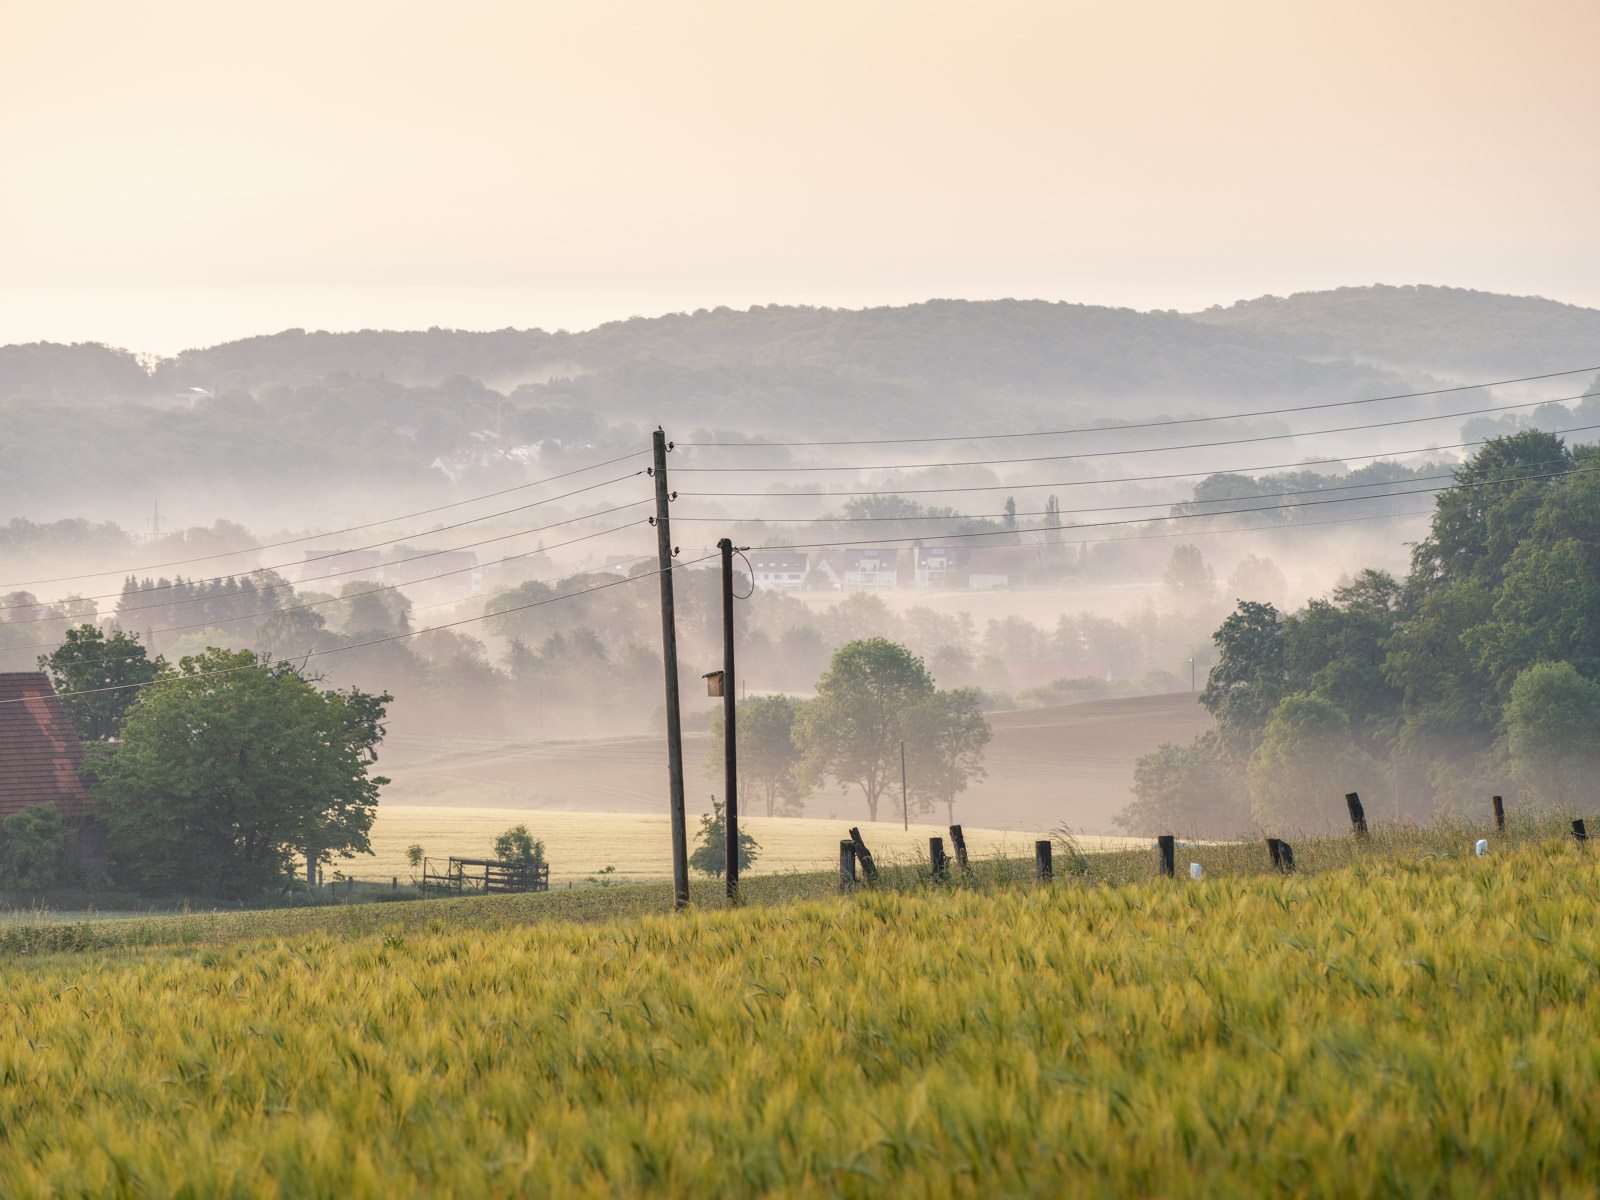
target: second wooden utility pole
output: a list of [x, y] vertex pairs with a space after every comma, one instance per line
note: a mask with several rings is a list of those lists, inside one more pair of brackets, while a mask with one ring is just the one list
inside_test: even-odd
[[653, 469], [655, 488], [660, 593], [663, 631], [662, 646], [665, 674], [665, 700], [675, 910], [685, 907], [689, 900], [686, 821], [673, 583], [673, 548], [670, 534], [668, 509], [670, 502], [665, 464], [668, 447], [664, 432], [659, 429], [653, 433]]
[[725, 874], [727, 899], [736, 902], [739, 876], [739, 852], [737, 762], [735, 664], [733, 573], [732, 557], [734, 548], [730, 539], [725, 537], [719, 541], [722, 569], [722, 601], [724, 657], [723, 679], [725, 763], [725, 839], [726, 855]]

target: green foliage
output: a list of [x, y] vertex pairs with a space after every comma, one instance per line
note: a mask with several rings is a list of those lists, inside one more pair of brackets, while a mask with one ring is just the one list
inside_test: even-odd
[[37, 661], [40, 669], [48, 672], [65, 711], [82, 741], [86, 743], [105, 741], [117, 736], [128, 708], [138, 699], [140, 686], [156, 678], [167, 665], [161, 657], [151, 660], [137, 635], [119, 631], [108, 637], [92, 623], [65, 630], [61, 645], [49, 655], [41, 655]]
[[493, 842], [494, 857], [497, 861], [529, 865], [542, 865], [545, 861], [545, 846], [543, 840], [534, 840], [525, 824], [519, 823], [496, 836]]
[[794, 725], [794, 741], [802, 752], [801, 774], [809, 783], [829, 774], [843, 786], [858, 786], [867, 802], [870, 820], [877, 820], [880, 800], [888, 787], [899, 779], [902, 721], [911, 708], [934, 693], [934, 683], [921, 660], [900, 644], [878, 637], [849, 642], [834, 654], [829, 668], [817, 683], [817, 697], [803, 707]]
[[945, 804], [949, 821], [954, 824], [954, 804], [958, 795], [966, 790], [971, 780], [987, 775], [982, 765], [984, 749], [993, 734], [980, 708], [976, 690], [963, 688], [936, 692], [924, 697], [904, 714], [903, 724], [908, 760], [907, 779], [910, 796], [926, 813], [939, 803]]
[[425, 847], [419, 843], [414, 843], [406, 849], [406, 860], [413, 869], [417, 869], [422, 866], [425, 858]]
[[1378, 765], [1352, 742], [1348, 717], [1335, 705], [1321, 696], [1298, 694], [1285, 697], [1275, 709], [1260, 744], [1251, 757], [1247, 773], [1253, 820], [1263, 829], [1279, 835], [1330, 828], [1344, 811], [1343, 794], [1353, 791], [1365, 794], [1370, 804], [1382, 785]]
[[1250, 824], [1250, 808], [1241, 773], [1231, 761], [1217, 731], [1209, 731], [1184, 747], [1167, 742], [1136, 760], [1133, 787], [1135, 799], [1115, 817], [1116, 824], [1130, 833], [1152, 835], [1173, 832], [1188, 836], [1235, 836]]
[[1227, 617], [1213, 637], [1219, 653], [1199, 702], [1212, 713], [1225, 744], [1233, 754], [1248, 753], [1259, 731], [1287, 690], [1282, 616], [1272, 605], [1253, 601], [1239, 601], [1236, 611]]
[[389, 697], [359, 692], [321, 692], [285, 666], [263, 667], [251, 653], [213, 650], [165, 669], [156, 684], [144, 690], [123, 721], [122, 743], [95, 756], [95, 794], [105, 808], [113, 878], [145, 894], [195, 893], [231, 897], [249, 896], [287, 883], [307, 854], [321, 862], [369, 850], [367, 835], [383, 778], [369, 774]]
[[[704, 874], [720, 878], [725, 873], [727, 858], [727, 837], [724, 804], [713, 799], [713, 812], [702, 816], [695, 847], [689, 858], [689, 866]], [[738, 836], [738, 863], [741, 873], [755, 864], [760, 847], [751, 834], [741, 827]]]
[[67, 880], [73, 873], [70, 855], [75, 839], [74, 832], [66, 826], [56, 808], [47, 803], [27, 807], [0, 821], [0, 888], [9, 891], [35, 891], [53, 887]]
[[1580, 674], [1569, 662], [1547, 663], [1530, 666], [1516, 677], [1505, 712], [1506, 743], [1515, 773], [1536, 797], [1561, 808], [1575, 807], [1580, 799], [1592, 795], [1594, 781], [1600, 773], [1600, 682]]
[[[760, 799], [768, 816], [797, 816], [803, 811], [806, 790], [799, 773], [802, 755], [793, 738], [794, 726], [803, 704], [794, 697], [780, 694], [751, 697], [738, 701], [736, 713], [738, 772], [743, 797]], [[725, 772], [725, 721], [721, 707], [713, 713], [702, 773], [706, 779], [721, 779]]]

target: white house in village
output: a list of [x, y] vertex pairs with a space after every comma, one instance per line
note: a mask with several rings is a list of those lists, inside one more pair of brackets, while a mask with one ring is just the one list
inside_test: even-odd
[[891, 589], [897, 587], [899, 551], [894, 548], [869, 547], [848, 549], [842, 553], [841, 579], [845, 590], [868, 590]]
[[803, 587], [809, 567], [810, 556], [806, 552], [781, 550], [761, 550], [749, 552], [749, 559], [753, 573], [753, 583], [756, 588], [766, 590], [793, 590]]

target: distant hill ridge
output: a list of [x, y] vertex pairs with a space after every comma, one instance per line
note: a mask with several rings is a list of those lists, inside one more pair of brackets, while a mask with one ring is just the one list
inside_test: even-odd
[[[561, 398], [624, 417], [643, 395], [658, 403], [676, 396], [727, 397], [789, 389], [798, 403], [841, 393], [883, 404], [890, 423], [938, 413], [980, 397], [1028, 412], [1044, 401], [1191, 399], [1292, 394], [1309, 398], [1397, 381], [1391, 367], [1449, 378], [1520, 374], [1600, 363], [1600, 311], [1546, 300], [1440, 287], [1382, 285], [1250, 300], [1189, 315], [1038, 301], [935, 300], [908, 306], [855, 310], [781, 306], [710, 310], [612, 322], [581, 333], [534, 330], [325, 333], [292, 330], [184, 352], [146, 372], [132, 353], [91, 344], [0, 346], [0, 396], [27, 395], [78, 404], [167, 397], [190, 388], [218, 391], [272, 383], [307, 384], [341, 374], [429, 386], [460, 374], [500, 390], [563, 379]], [[758, 425], [768, 413], [745, 413]]]

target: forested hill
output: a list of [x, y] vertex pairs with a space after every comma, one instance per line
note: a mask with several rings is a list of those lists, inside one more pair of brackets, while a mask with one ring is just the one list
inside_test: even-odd
[[752, 436], [864, 437], [976, 434], [1338, 400], [1600, 364], [1600, 312], [1541, 301], [1437, 289], [1369, 288], [1254, 301], [1192, 315], [1031, 301], [948, 301], [860, 310], [765, 306], [629, 319], [578, 333], [531, 330], [325, 333], [288, 330], [150, 361], [100, 344], [0, 346], [0, 502], [33, 519], [108, 515], [128, 501], [203, 483], [219, 504], [334, 477], [353, 489], [410, 482], [432, 493], [484, 464], [486, 446], [551, 453], [638, 445], [641, 428], [734, 430]]
[[1528, 374], [1568, 366], [1590, 366], [1600, 362], [1600, 311], [1533, 297], [1518, 297], [1449, 287], [1379, 286], [1295, 294], [1286, 298], [1267, 296], [1193, 314], [1197, 321], [1251, 339], [1258, 348], [1296, 355], [1326, 356], [1467, 375], [1478, 378]]

